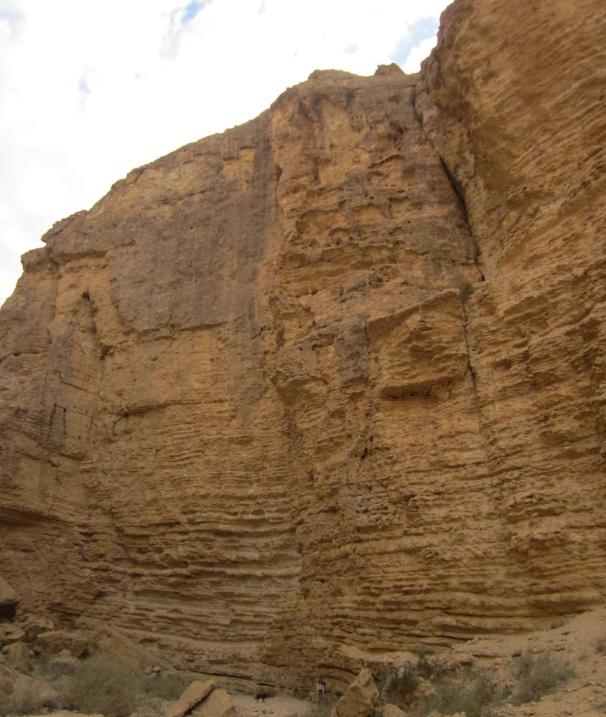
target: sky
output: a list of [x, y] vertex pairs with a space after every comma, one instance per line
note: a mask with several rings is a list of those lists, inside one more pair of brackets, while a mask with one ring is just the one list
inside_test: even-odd
[[0, 304], [10, 295], [21, 272], [20, 254], [41, 245], [40, 236], [61, 218], [92, 205], [125, 173], [192, 141], [251, 119], [269, 106], [283, 90], [303, 80], [315, 69], [340, 69], [364, 75], [373, 74], [378, 64], [396, 62], [407, 72], [415, 72], [434, 45], [440, 14], [450, 0], [0, 0]]

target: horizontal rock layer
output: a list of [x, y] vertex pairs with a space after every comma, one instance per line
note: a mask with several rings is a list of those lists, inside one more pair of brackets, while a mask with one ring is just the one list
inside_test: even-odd
[[481, 633], [513, 632], [548, 624], [602, 601], [606, 590], [605, 451], [605, 212], [604, 14], [598, 1], [458, 0], [444, 14], [439, 43], [420, 76], [405, 76], [392, 66], [367, 79], [335, 71], [313, 73], [308, 81], [285, 92], [267, 112], [245, 125], [199, 141], [127, 175], [93, 208], [58, 223], [45, 237], [46, 246], [24, 256], [24, 276], [0, 315], [0, 570], [18, 590], [25, 608], [48, 612], [67, 625], [83, 617], [158, 646], [182, 667], [295, 687], [318, 673], [343, 681], [365, 660], [391, 652], [459, 641]]

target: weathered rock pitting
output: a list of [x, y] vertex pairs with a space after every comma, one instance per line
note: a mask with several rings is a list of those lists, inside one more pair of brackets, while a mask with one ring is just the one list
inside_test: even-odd
[[47, 613], [66, 623], [109, 624], [172, 655], [176, 664], [209, 673], [295, 686], [318, 673], [345, 680], [366, 660], [388, 652], [546, 626], [603, 601], [606, 587], [605, 345], [605, 53], [606, 16], [598, 0], [541, 2], [458, 0], [445, 13], [438, 46], [419, 76], [405, 76], [392, 67], [367, 78], [334, 71], [315, 73], [246, 125], [206, 138], [132, 172], [91, 209], [59, 222], [45, 237], [46, 247], [24, 255], [24, 276], [0, 315], [0, 572], [16, 587], [24, 608]]

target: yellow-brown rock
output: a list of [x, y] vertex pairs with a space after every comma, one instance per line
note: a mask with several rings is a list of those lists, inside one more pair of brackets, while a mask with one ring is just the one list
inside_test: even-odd
[[207, 698], [215, 689], [217, 683], [213, 680], [208, 680], [203, 682], [199, 681], [192, 682], [183, 692], [178, 700], [168, 705], [165, 710], [165, 717], [183, 717], [201, 702]]
[[379, 698], [379, 693], [371, 672], [365, 668], [360, 671], [356, 678], [336, 704], [331, 713], [331, 717], [367, 717], [372, 713]]
[[20, 672], [26, 673], [30, 671], [32, 663], [29, 648], [24, 642], [15, 642], [4, 647], [2, 651], [6, 657], [8, 664], [14, 669]]
[[191, 713], [193, 717], [235, 717], [235, 715], [240, 715], [244, 711], [239, 710], [228, 693], [222, 689], [214, 689]]
[[481, 469], [490, 477], [478, 515], [489, 509], [494, 538], [477, 547], [493, 565], [480, 608], [474, 591], [468, 615], [485, 615], [487, 629], [493, 630], [497, 612], [505, 629], [515, 629], [529, 618], [580, 611], [604, 597], [604, 524], [599, 517], [606, 500], [606, 365], [604, 361], [606, 301], [606, 114], [603, 107], [606, 94], [606, 15], [603, 4], [592, 0], [500, 3], [496, 0], [458, 0], [445, 11], [438, 46], [426, 63], [414, 102], [426, 134], [439, 153], [466, 207], [471, 234], [478, 249], [478, 264], [485, 278], [466, 303], [467, 331], [484, 455]]
[[200, 141], [133, 172], [90, 210], [61, 221], [45, 236], [46, 247], [24, 255], [24, 276], [0, 315], [0, 572], [16, 587], [23, 608], [68, 624], [81, 617], [153, 644], [180, 667], [267, 683], [309, 687], [318, 674], [341, 686], [375, 655], [544, 626], [602, 602], [606, 588], [605, 351], [605, 20], [601, 0], [458, 0], [445, 12], [439, 43], [420, 76], [405, 76], [390, 66], [367, 78], [334, 71], [315, 73], [248, 124]]
[[381, 712], [382, 717], [406, 717], [405, 713], [402, 709], [395, 705], [388, 703], [382, 707]]

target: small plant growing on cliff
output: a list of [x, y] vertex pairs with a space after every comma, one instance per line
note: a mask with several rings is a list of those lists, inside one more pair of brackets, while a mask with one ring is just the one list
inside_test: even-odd
[[415, 669], [418, 676], [426, 680], [438, 680], [448, 673], [448, 668], [438, 660], [432, 659], [424, 652], [420, 651], [417, 652], [418, 660]]
[[602, 655], [606, 655], [606, 637], [604, 637], [598, 641], [596, 645], [596, 651], [597, 653]]
[[436, 682], [443, 678], [450, 669], [438, 660], [433, 659], [423, 652], [417, 652], [417, 662], [406, 662], [396, 670], [392, 668], [387, 670], [384, 669], [375, 675], [382, 697], [389, 702], [404, 708], [411, 704], [423, 682]]
[[465, 280], [461, 280], [458, 285], [460, 298], [462, 303], [466, 303], [471, 296], [474, 292], [473, 285], [469, 281]]
[[544, 652], [535, 656], [528, 651], [514, 660], [511, 669], [514, 686], [511, 702], [517, 704], [538, 700], [542, 696], [551, 692], [558, 686], [574, 675], [574, 671], [568, 663], [550, 652]]

